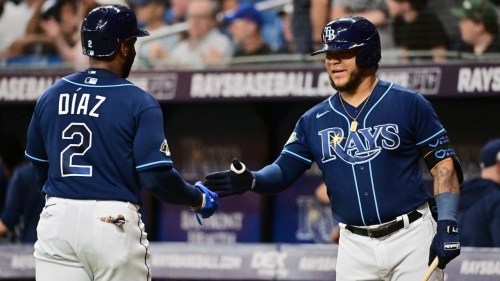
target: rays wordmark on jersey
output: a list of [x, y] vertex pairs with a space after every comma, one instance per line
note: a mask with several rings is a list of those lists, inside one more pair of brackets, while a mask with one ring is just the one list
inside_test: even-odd
[[400, 141], [398, 127], [396, 124], [385, 124], [359, 129], [355, 132], [350, 132], [345, 138], [343, 128], [335, 127], [329, 128], [319, 131], [318, 134], [320, 136], [323, 156], [322, 161], [323, 163], [334, 160], [338, 157], [344, 161], [351, 164], [358, 164], [367, 162], [373, 159], [384, 149], [393, 150], [399, 147]]

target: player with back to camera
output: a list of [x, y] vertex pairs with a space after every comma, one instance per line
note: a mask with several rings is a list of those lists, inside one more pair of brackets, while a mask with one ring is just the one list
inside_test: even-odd
[[[285, 190], [316, 161], [323, 174], [323, 179], [326, 184], [333, 214], [340, 223], [341, 231], [336, 270], [336, 280], [419, 280], [426, 272], [430, 263], [437, 255], [440, 269], [435, 270], [430, 280], [443, 280], [442, 270], [450, 260], [459, 255], [460, 246], [456, 216], [462, 174], [459, 161], [431, 104], [421, 94], [392, 83], [377, 79], [376, 74], [381, 58], [380, 38], [376, 29], [367, 19], [359, 17], [341, 17], [324, 26], [322, 47], [311, 55], [325, 53], [325, 65], [333, 87], [337, 92], [305, 113], [298, 121], [292, 134], [275, 162], [258, 171], [249, 171], [238, 159], [233, 159], [231, 170], [212, 173], [206, 176], [205, 186], [215, 192], [221, 197], [243, 193], [249, 190], [262, 194], [273, 194]], [[439, 214], [436, 233], [436, 223], [432, 217], [426, 201], [432, 197], [425, 189], [419, 165], [419, 157], [423, 157], [434, 179], [434, 192]]]
[[141, 203], [139, 188], [143, 184], [162, 202], [192, 206], [204, 218], [210, 217], [218, 207], [217, 195], [207, 189], [199, 182], [193, 186], [185, 182], [173, 167], [169, 148], [164, 135], [162, 112], [158, 102], [150, 95], [127, 80], [136, 53], [134, 47], [136, 37], [147, 36], [149, 32], [138, 29], [135, 14], [124, 6], [110, 5], [96, 8], [90, 12], [82, 23], [81, 38], [84, 55], [90, 56], [90, 68], [63, 78], [47, 90], [38, 100], [29, 128], [26, 155], [34, 164], [38, 182], [47, 199], [38, 224], [38, 240], [35, 245], [36, 279], [42, 281], [73, 280], [77, 281], [104, 280], [151, 280], [147, 236], [138, 210]]

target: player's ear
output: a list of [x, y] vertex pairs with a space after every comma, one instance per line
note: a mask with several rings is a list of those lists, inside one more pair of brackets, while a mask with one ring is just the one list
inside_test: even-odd
[[125, 41], [120, 45], [119, 50], [121, 55], [125, 57], [126, 57], [129, 51], [129, 47], [130, 48], [127, 43], [127, 41]]
[[134, 45], [137, 39], [134, 37], [132, 38], [126, 39], [120, 46], [120, 53], [125, 57], [132, 55], [135, 55], [132, 53], [136, 50], [134, 50]]

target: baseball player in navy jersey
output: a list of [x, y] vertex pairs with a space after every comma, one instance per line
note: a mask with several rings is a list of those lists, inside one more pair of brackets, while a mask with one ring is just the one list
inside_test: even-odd
[[[461, 253], [456, 216], [460, 182], [462, 178], [460, 164], [444, 129], [430, 103], [418, 93], [389, 82], [377, 79], [376, 74], [381, 58], [380, 40], [376, 28], [366, 19], [359, 17], [343, 17], [328, 23], [323, 30], [323, 44], [321, 49], [312, 54], [325, 54], [325, 65], [336, 93], [312, 108], [301, 117], [277, 160], [259, 171], [250, 171], [235, 158], [230, 170], [213, 173], [206, 176], [205, 185], [221, 197], [251, 191], [263, 194], [272, 194], [285, 190], [315, 162], [321, 169], [334, 216], [340, 222], [341, 230], [336, 270], [336, 280], [420, 280], [426, 272], [431, 261], [438, 257], [438, 268], [431, 276], [431, 280], [442, 280], [446, 264]], [[419, 164], [422, 156], [434, 179], [434, 192], [439, 217], [437, 224], [432, 217], [426, 201], [432, 197], [425, 189]]]
[[138, 212], [141, 201], [139, 190], [144, 185], [163, 202], [190, 206], [204, 218], [210, 217], [218, 207], [217, 195], [204, 187], [200, 182], [193, 185], [186, 183], [173, 167], [170, 151], [164, 135], [162, 111], [157, 101], [150, 95], [125, 79], [129, 73], [136, 54], [134, 47], [136, 37], [147, 36], [148, 32], [138, 29], [135, 14], [125, 6], [112, 5], [99, 7], [91, 11], [82, 23], [81, 38], [84, 55], [90, 56], [90, 68], [63, 78], [47, 90], [38, 100], [29, 128], [26, 155], [34, 164], [37, 180], [47, 198], [45, 207], [41, 214], [37, 230], [38, 240], [35, 245], [36, 280], [73, 280], [78, 281], [103, 280], [151, 280], [147, 235]]

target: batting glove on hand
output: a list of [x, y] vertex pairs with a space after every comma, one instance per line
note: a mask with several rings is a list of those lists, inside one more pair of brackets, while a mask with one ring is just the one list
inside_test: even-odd
[[238, 194], [242, 194], [247, 191], [251, 189], [255, 186], [255, 179], [253, 175], [246, 167], [246, 166], [235, 158], [232, 160], [231, 169], [226, 171], [217, 172], [206, 175], [204, 185], [211, 190], [217, 193], [220, 198], [232, 195]]
[[217, 194], [213, 192], [208, 189], [199, 181], [194, 185], [197, 189], [201, 191], [202, 195], [202, 201], [200, 205], [196, 207], [193, 207], [193, 211], [195, 211], [195, 215], [197, 220], [200, 225], [202, 225], [201, 221], [198, 215], [199, 213], [203, 219], [208, 218], [213, 215], [218, 208], [219, 207], [218, 196]]
[[437, 222], [437, 232], [434, 238], [430, 247], [429, 262], [429, 266], [437, 255], [439, 262], [437, 268], [444, 269], [448, 263], [459, 255], [460, 255], [460, 238], [458, 234], [458, 227], [456, 221], [446, 220], [441, 220]]

